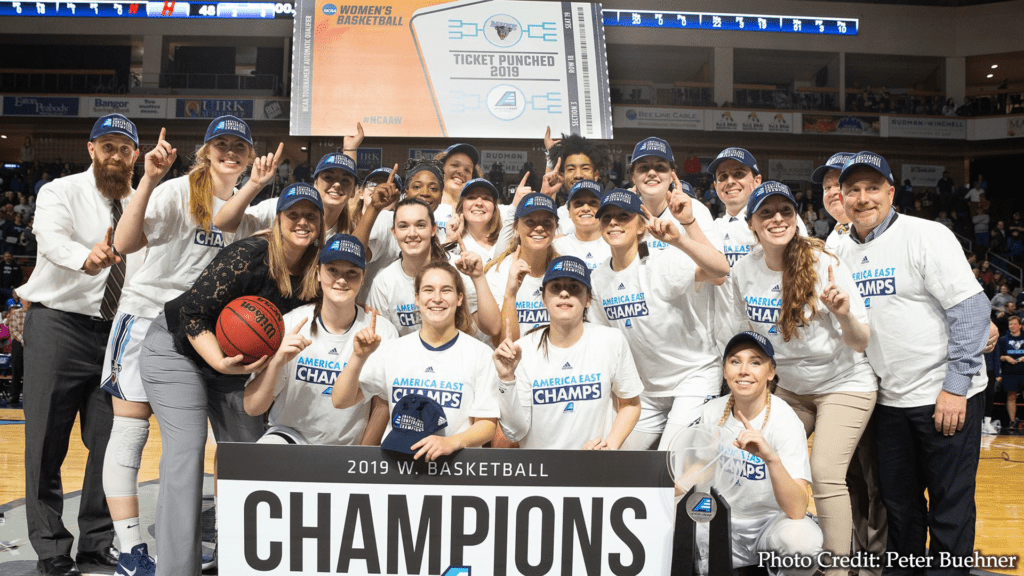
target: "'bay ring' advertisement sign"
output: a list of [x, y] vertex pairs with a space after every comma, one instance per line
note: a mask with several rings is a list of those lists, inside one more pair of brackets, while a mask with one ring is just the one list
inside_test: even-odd
[[392, 454], [375, 447], [221, 444], [219, 452], [219, 561], [232, 575], [341, 573], [346, 574], [513, 576], [518, 574], [629, 575], [663, 576], [670, 572], [675, 515], [674, 490], [663, 452], [647, 452], [466, 449], [433, 462], [413, 461], [410, 456]]

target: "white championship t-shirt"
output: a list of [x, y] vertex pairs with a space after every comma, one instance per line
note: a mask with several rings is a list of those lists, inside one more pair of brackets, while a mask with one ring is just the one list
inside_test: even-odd
[[587, 242], [581, 241], [573, 234], [555, 239], [553, 243], [554, 248], [557, 253], [562, 256], [574, 256], [581, 259], [592, 270], [596, 269], [600, 264], [611, 257], [611, 247], [599, 236], [597, 240]]
[[[548, 312], [543, 303], [543, 297], [542, 278], [526, 275], [517, 293], [516, 300], [517, 315], [520, 327], [521, 336], [535, 327], [549, 324], [550, 320]], [[490, 269], [486, 274], [486, 278], [494, 298], [500, 308], [504, 300], [505, 290], [508, 283], [510, 269], [515, 259], [514, 255], [509, 255], [498, 265]]]
[[[885, 406], [908, 408], [934, 404], [941, 389], [947, 370], [950, 328], [945, 311], [982, 291], [970, 268], [961, 247], [951, 232], [942, 224], [905, 215], [898, 215], [887, 230], [865, 245], [852, 240], [840, 243], [837, 254], [851, 268], [853, 280], [858, 287], [871, 324], [871, 338], [866, 352], [871, 365], [881, 378], [878, 401]], [[987, 376], [983, 368], [972, 379], [968, 397], [983, 391], [987, 384]]]
[[[762, 459], [736, 447], [727, 440], [723, 443], [724, 452], [718, 462], [718, 477], [738, 478], [738, 484], [721, 490], [728, 499], [732, 516], [747, 519], [765, 518], [783, 511], [775, 498], [767, 463]], [[806, 437], [802, 423], [793, 410], [785, 401], [773, 395], [767, 424], [761, 432], [764, 438], [780, 457], [782, 464], [793, 479], [801, 479], [811, 483], [811, 474]], [[702, 409], [701, 424], [705, 426], [718, 426], [731, 393], [707, 402]], [[743, 423], [731, 414], [721, 426], [724, 438], [736, 438], [744, 428]], [[750, 423], [753, 429], [761, 430], [767, 410], [762, 410]]]
[[766, 264], [763, 247], [757, 245], [750, 254], [736, 262], [729, 279], [734, 300], [727, 317], [721, 318], [726, 330], [732, 334], [750, 330], [766, 336], [774, 348], [780, 387], [797, 394], [821, 394], [835, 392], [871, 392], [877, 390], [876, 378], [864, 354], [856, 352], [844, 343], [839, 322], [818, 299], [828, 281], [828, 267], [832, 266], [836, 284], [851, 295], [850, 308], [853, 317], [864, 324], [868, 322], [867, 314], [847, 266], [831, 256], [818, 251], [815, 269], [818, 278], [814, 288], [816, 311], [807, 325], [803, 326], [786, 342], [778, 325], [782, 306], [782, 273], [770, 270]]
[[[236, 233], [225, 233], [213, 226], [209, 232], [195, 224], [189, 211], [190, 184], [187, 175], [162, 183], [151, 193], [143, 223], [143, 231], [147, 239], [145, 259], [138, 270], [124, 286], [118, 310], [139, 317], [154, 318], [162, 311], [165, 303], [177, 297], [190, 287], [196, 279], [224, 246], [272, 225], [277, 211], [268, 214], [257, 206], [246, 209]], [[214, 196], [212, 200], [212, 213], [216, 213], [226, 202]]]
[[499, 397], [502, 413], [501, 426], [509, 440], [519, 441], [522, 448], [579, 450], [590, 440], [605, 437], [608, 433], [609, 412], [614, 411], [612, 394], [619, 398], [637, 397], [644, 389], [625, 339], [617, 330], [584, 322], [583, 336], [570, 348], [558, 348], [548, 343], [546, 354], [543, 347], [538, 349], [542, 331], [533, 332], [517, 341], [524, 353], [516, 371], [516, 384]]
[[[353, 337], [362, 329], [369, 326], [371, 319], [360, 307], [356, 306], [356, 317], [351, 327], [344, 334], [330, 334], [318, 319], [313, 318], [314, 305], [310, 304], [293, 310], [284, 316], [285, 331], [290, 332], [303, 319], [307, 320], [299, 333], [313, 342], [283, 368], [274, 384], [274, 402], [269, 412], [269, 424], [289, 427], [302, 435], [310, 444], [351, 445], [359, 443], [365, 429], [370, 406], [370, 397], [366, 396], [363, 402], [346, 409], [334, 409], [331, 397], [335, 380], [344, 368], [353, 350]], [[397, 330], [387, 322], [377, 319], [376, 332], [385, 341], [398, 338]], [[317, 333], [311, 337], [311, 324], [317, 322]]]
[[470, 418], [498, 418], [497, 375], [491, 356], [491, 348], [467, 334], [461, 333], [450, 343], [439, 349], [431, 349], [420, 338], [419, 333], [413, 333], [394, 340], [386, 341], [368, 358], [360, 374], [360, 379], [365, 396], [376, 395], [388, 400], [391, 411], [400, 399], [407, 394], [421, 394], [432, 398], [443, 407], [448, 424], [438, 435], [449, 436], [462, 432], [470, 427]]
[[612, 271], [610, 259], [592, 273], [593, 299], [588, 315], [594, 323], [616, 327], [627, 340], [647, 394], [651, 396], [686, 396], [703, 398], [717, 395], [721, 384], [721, 364], [709, 322], [710, 315], [695, 313], [709, 307], [711, 286], [695, 282], [696, 265], [685, 253], [673, 248], [654, 253], [643, 261], [638, 257], [623, 271]]
[[[422, 326], [419, 307], [416, 301], [415, 288], [415, 278], [407, 275], [402, 267], [402, 260], [396, 260], [378, 274], [374, 280], [367, 302], [368, 306], [377, 310], [379, 314], [390, 322], [402, 336], [418, 331]], [[460, 273], [465, 289], [467, 304], [471, 313], [475, 313], [477, 309], [476, 289], [470, 278]]]

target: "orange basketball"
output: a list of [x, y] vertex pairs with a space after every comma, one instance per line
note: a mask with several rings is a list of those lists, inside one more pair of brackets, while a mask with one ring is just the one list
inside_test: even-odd
[[225, 355], [231, 358], [241, 353], [246, 364], [254, 362], [265, 356], [272, 356], [280, 345], [283, 335], [284, 327], [282, 315], [276, 306], [266, 299], [256, 296], [243, 296], [232, 301], [223, 309], [218, 318], [216, 326], [216, 337]]

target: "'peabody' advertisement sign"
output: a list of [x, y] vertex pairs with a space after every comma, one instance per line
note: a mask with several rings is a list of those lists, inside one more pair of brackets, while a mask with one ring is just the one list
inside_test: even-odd
[[48, 116], [77, 117], [79, 110], [79, 98], [53, 97], [39, 97], [3, 96], [3, 114], [14, 116]]
[[235, 575], [343, 573], [347, 574], [512, 576], [520, 574], [663, 575], [670, 573], [674, 524], [673, 487], [662, 452], [519, 450], [467, 449], [430, 463], [390, 454], [375, 447], [221, 444], [219, 454], [219, 561]]

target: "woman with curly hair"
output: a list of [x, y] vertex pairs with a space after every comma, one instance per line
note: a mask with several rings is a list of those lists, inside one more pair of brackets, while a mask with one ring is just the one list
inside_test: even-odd
[[848, 267], [826, 250], [821, 240], [808, 238], [798, 232], [796, 200], [786, 185], [769, 181], [757, 187], [749, 197], [746, 218], [758, 244], [750, 254], [734, 263], [730, 279], [734, 301], [724, 329], [734, 333], [749, 329], [767, 338], [774, 346], [780, 385], [776, 394], [796, 411], [808, 435], [814, 431], [814, 448], [811, 454], [812, 485], [826, 550], [835, 555], [849, 555], [852, 525], [850, 496], [845, 477], [852, 455], [873, 411], [877, 390], [877, 380], [863, 353], [870, 338], [866, 309]]

